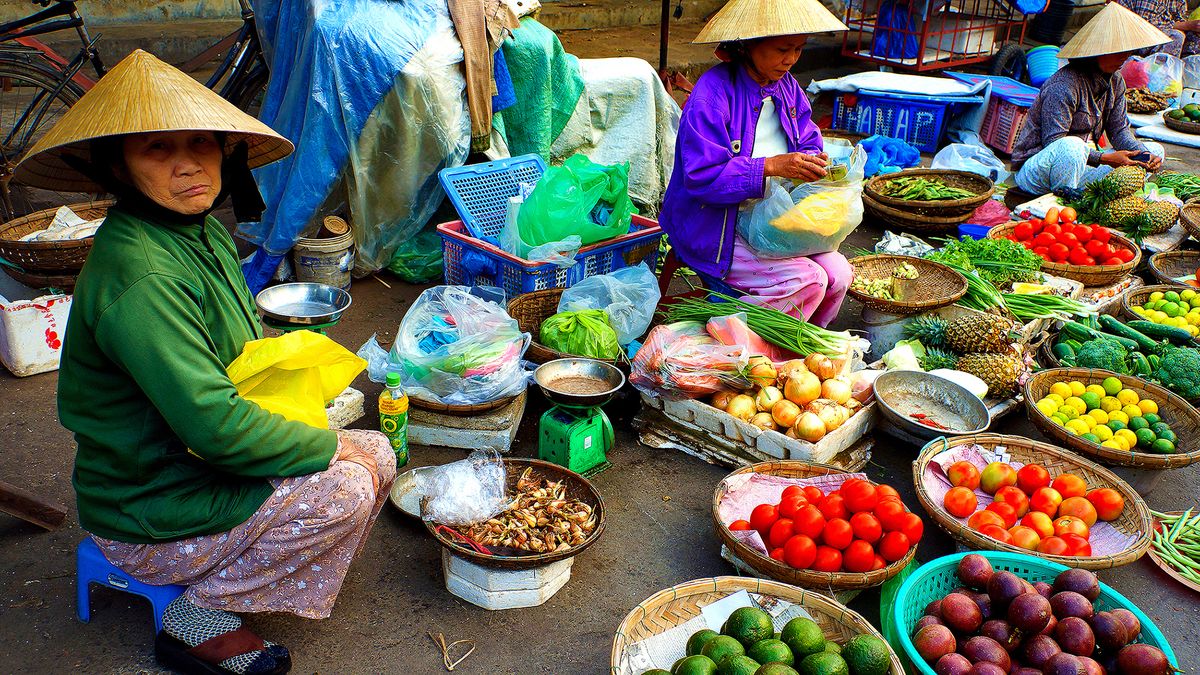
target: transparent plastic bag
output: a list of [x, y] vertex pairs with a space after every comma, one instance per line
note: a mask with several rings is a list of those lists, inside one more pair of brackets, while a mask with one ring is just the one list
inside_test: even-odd
[[863, 221], [862, 193], [866, 152], [860, 146], [852, 153], [844, 176], [836, 180], [833, 173], [818, 181], [801, 184], [789, 191], [775, 179], [770, 182], [766, 198], [742, 207], [737, 222], [738, 235], [762, 258], [788, 258], [835, 251], [850, 233]]
[[476, 450], [466, 459], [440, 466], [425, 474], [418, 474], [417, 491], [420, 495], [421, 513], [423, 520], [445, 525], [462, 526], [482, 522], [502, 512], [509, 502], [506, 487], [506, 468], [499, 452], [494, 449]]
[[531, 247], [562, 240], [571, 235], [579, 235], [584, 246], [628, 233], [632, 216], [637, 212], [628, 193], [628, 164], [609, 166], [599, 165], [582, 155], [574, 155], [566, 160], [562, 166], [548, 168], [521, 207], [517, 217], [521, 239]]
[[1011, 174], [991, 150], [981, 145], [961, 143], [953, 143], [938, 151], [932, 160], [931, 169], [950, 169], [966, 171], [986, 177], [997, 183], [1003, 183]]
[[[521, 332], [504, 308], [504, 292], [497, 288], [454, 286], [438, 286], [426, 290], [419, 296], [402, 321], [383, 372], [400, 372], [403, 387], [410, 396], [444, 404], [467, 405], [487, 402], [521, 393], [527, 385], [527, 375], [521, 364], [521, 359], [531, 340], [530, 334]], [[359, 354], [370, 362], [373, 381], [380, 370], [369, 352]]]
[[656, 275], [644, 263], [609, 273], [586, 278], [563, 292], [557, 310], [559, 312], [599, 309], [604, 310], [620, 344], [625, 345], [643, 335], [649, 326], [661, 295]]
[[531, 246], [522, 239], [518, 222], [519, 212], [525, 200], [534, 187], [529, 184], [523, 183], [518, 186], [518, 195], [508, 199], [505, 224], [500, 233], [500, 247], [506, 252], [531, 262], [548, 262], [565, 269], [576, 265], [576, 257], [583, 241], [579, 235], [570, 235], [559, 241], [551, 242], [536, 246]]
[[[1146, 75], [1146, 83], [1144, 87], [1150, 92], [1163, 94], [1172, 98], [1178, 97], [1182, 91], [1185, 65], [1183, 60], [1170, 54], [1159, 52], [1145, 57], [1131, 56], [1122, 67], [1122, 73], [1127, 68], [1132, 70], [1138, 67], [1134, 64], [1139, 64], [1144, 68]], [[1139, 78], [1134, 78], [1136, 83]]]
[[704, 324], [697, 322], [677, 322], [672, 324], [660, 325], [651, 330], [645, 342], [633, 359], [629, 381], [642, 392], [670, 399], [698, 398], [725, 389], [750, 389], [751, 383], [746, 375], [749, 357], [748, 350], [740, 345], [731, 346], [723, 345], [707, 333]]
[[589, 309], [585, 310], [561, 312], [550, 317], [543, 321], [540, 331], [540, 342], [547, 347], [563, 353], [590, 358], [606, 360], [615, 359], [621, 352], [617, 335], [610, 324], [608, 315], [601, 309]]

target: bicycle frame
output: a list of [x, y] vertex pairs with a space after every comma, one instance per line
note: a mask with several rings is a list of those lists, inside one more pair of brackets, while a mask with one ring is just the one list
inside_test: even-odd
[[[87, 31], [86, 25], [74, 2], [56, 2], [53, 5], [30, 16], [0, 25], [0, 43], [9, 42], [16, 42], [41, 53], [43, 57], [52, 62], [61, 70], [70, 71], [73, 79], [86, 90], [92, 86], [95, 82], [78, 73], [83, 61], [90, 61], [95, 69], [97, 77], [102, 77], [106, 71], [97, 51], [94, 47], [96, 41], [91, 38]], [[73, 68], [62, 57], [39, 41], [32, 39], [37, 36], [69, 29], [74, 29], [79, 37], [82, 46], [79, 55], [75, 58], [81, 63]], [[66, 16], [70, 18], [51, 21], [49, 20], [59, 16]]]
[[262, 56], [262, 52], [257, 31], [254, 11], [247, 0], [240, 0], [243, 23], [233, 44], [224, 57], [221, 64], [205, 84], [214, 91], [224, 78], [229, 77], [217, 92], [227, 100], [237, 90], [254, 70], [255, 66], [268, 67]]

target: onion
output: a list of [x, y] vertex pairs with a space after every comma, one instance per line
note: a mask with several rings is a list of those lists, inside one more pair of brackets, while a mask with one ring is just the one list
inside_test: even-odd
[[847, 410], [848, 416], [852, 416], [857, 410], [861, 408], [863, 404], [856, 399], [852, 398], [843, 405]]
[[726, 391], [719, 391], [712, 395], [711, 402], [712, 406], [724, 411], [726, 410], [730, 402], [736, 395], [734, 392]]
[[757, 406], [754, 399], [748, 395], [744, 394], [739, 394], [730, 401], [725, 411], [734, 417], [748, 422], [757, 412]]
[[809, 371], [822, 380], [828, 379], [834, 377], [836, 373], [833, 362], [829, 357], [816, 352], [810, 354], [806, 357], [804, 362]]
[[821, 391], [821, 384], [819, 378], [814, 374], [810, 372], [788, 379], [784, 388], [784, 398], [798, 405], [804, 405], [819, 398]]
[[793, 428], [798, 438], [813, 443], [817, 442], [826, 435], [826, 429], [824, 423], [818, 415], [810, 412], [805, 412], [796, 422]]
[[765, 430], [776, 430], [776, 425], [771, 414], [767, 412], [759, 412], [750, 420], [750, 424]]
[[834, 377], [841, 377], [845, 374], [846, 367], [849, 362], [849, 358], [845, 355], [830, 358], [833, 369]]
[[783, 427], [792, 427], [796, 422], [797, 418], [801, 413], [799, 406], [792, 402], [787, 400], [780, 401], [772, 408], [771, 413], [774, 422]]
[[783, 363], [777, 366], [778, 375], [781, 382], [785, 382], [787, 379], [809, 372], [802, 359], [794, 359]]
[[784, 433], [788, 437], [794, 439], [800, 439], [796, 434], [795, 429], [789, 426]]
[[770, 412], [775, 405], [783, 399], [783, 394], [779, 389], [773, 386], [764, 386], [757, 394], [755, 398], [758, 411], [763, 412]]
[[834, 378], [823, 381], [822, 385], [822, 397], [834, 400], [839, 404], [844, 404], [851, 399], [851, 385], [847, 382], [838, 378]]
[[845, 419], [840, 411], [843, 409], [839, 405], [824, 407], [817, 415], [824, 425], [826, 432], [832, 432], [844, 423]]
[[769, 358], [764, 356], [754, 356], [749, 361], [748, 377], [754, 384], [764, 387], [776, 385], [777, 373], [776, 368]]

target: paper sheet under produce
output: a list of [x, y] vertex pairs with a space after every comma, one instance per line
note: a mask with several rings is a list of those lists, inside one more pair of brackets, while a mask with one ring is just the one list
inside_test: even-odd
[[[1003, 446], [996, 446], [994, 453], [978, 445], [965, 445], [954, 447], [934, 457], [925, 469], [922, 480], [932, 502], [937, 505], [941, 505], [947, 492], [953, 487], [946, 474], [946, 469], [952, 464], [958, 461], [967, 461], [973, 464], [981, 471], [992, 461], [1006, 462], [1019, 471], [1025, 464], [1011, 459]], [[1122, 533], [1109, 522], [1099, 521], [1090, 529], [1089, 541], [1094, 556], [1114, 555], [1128, 549], [1137, 537]], [[983, 509], [993, 501], [992, 496], [976, 488], [979, 509]], [[956, 518], [965, 526], [968, 518]]]
[[[792, 485], [806, 486], [813, 485], [826, 492], [839, 488], [841, 484], [850, 478], [868, 479], [863, 473], [847, 474], [832, 474], [804, 479], [790, 478], [757, 473], [748, 473], [730, 477], [723, 482], [725, 493], [718, 507], [718, 513], [722, 521], [726, 526], [737, 520], [749, 520], [752, 510], [757, 506], [764, 503], [775, 504], [779, 502], [784, 489]], [[734, 537], [765, 555], [769, 553], [759, 534], [755, 530], [731, 532]]]
[[808, 612], [798, 605], [770, 596], [749, 593], [743, 589], [701, 608], [701, 615], [666, 631], [627, 646], [620, 658], [617, 668], [618, 675], [637, 675], [653, 668], [668, 670], [679, 659], [685, 657], [687, 640], [697, 631], [707, 628], [718, 631], [732, 612], [741, 607], [759, 606], [771, 616], [776, 633], [780, 631], [787, 622], [795, 618], [812, 618]]

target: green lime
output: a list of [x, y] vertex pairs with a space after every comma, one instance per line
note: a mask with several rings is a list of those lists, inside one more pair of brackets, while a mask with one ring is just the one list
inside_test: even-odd
[[1132, 417], [1129, 421], [1127, 427], [1131, 430], [1136, 432], [1145, 429], [1149, 429], [1149, 422], [1143, 417]]
[[676, 662], [671, 671], [673, 675], [716, 675], [718, 671], [716, 663], [708, 657], [700, 655], [690, 656]]
[[825, 645], [825, 651], [831, 653], [840, 654], [842, 651], [842, 646], [832, 641], [827, 641]]
[[687, 641], [686, 650], [686, 655], [691, 656], [701, 654], [703, 646], [710, 640], [720, 634], [715, 631], [710, 629], [703, 629], [693, 634]]
[[1118, 431], [1127, 428], [1126, 425], [1118, 420], [1112, 420], [1105, 425], [1108, 426], [1111, 431]]
[[730, 614], [722, 629], [722, 633], [734, 638], [747, 648], [763, 640], [771, 638], [774, 634], [774, 628], [772, 618], [764, 611], [756, 607], [740, 607]]
[[731, 655], [745, 655], [745, 649], [741, 643], [733, 637], [728, 635], [718, 635], [707, 642], [703, 647], [701, 652], [702, 656], [706, 657], [718, 665], [724, 657]]
[[1159, 421], [1151, 423], [1149, 427], [1156, 435], [1160, 437], [1163, 433], [1171, 431], [1169, 425], [1164, 422]]
[[825, 638], [822, 630], [813, 620], [805, 618], [796, 618], [789, 621], [784, 627], [781, 633], [781, 638], [791, 650], [795, 659], [799, 661], [810, 655], [825, 651]]
[[1116, 377], [1111, 376], [1104, 379], [1101, 384], [1108, 396], [1114, 396], [1122, 390], [1124, 386], [1120, 379]]
[[1142, 415], [1142, 416], [1152, 427], [1157, 424], [1162, 423], [1161, 417], [1155, 413], [1147, 413]]
[[761, 641], [753, 645], [747, 652], [747, 656], [762, 664], [774, 662], [780, 662], [790, 666], [794, 664], [794, 657], [790, 648], [783, 641], [771, 638]]
[[780, 663], [770, 663], [762, 666], [754, 675], [798, 675], [797, 671], [791, 667]]
[[1164, 299], [1171, 303], [1175, 303], [1179, 302], [1180, 298], [1179, 294], [1174, 291], [1166, 291], [1163, 296]]
[[849, 675], [849, 667], [841, 655], [825, 652], [808, 655], [800, 664], [798, 670], [801, 675]]
[[671, 675], [670, 671], [658, 668], [646, 671], [641, 675]]
[[1135, 432], [1137, 440], [1137, 447], [1145, 449], [1148, 449], [1157, 439], [1153, 431], [1143, 428]]
[[1166, 440], [1172, 443], [1177, 443], [1177, 436], [1173, 431], [1168, 429], [1160, 433], [1156, 432], [1156, 436], [1161, 440]]
[[886, 643], [882, 640], [876, 637], [868, 635], [858, 635], [847, 642], [842, 649], [841, 654], [853, 675], [887, 675], [891, 669], [890, 651]]
[[1058, 424], [1058, 426], [1065, 426], [1066, 422], [1069, 421], [1066, 417], [1060, 414], [1056, 413], [1051, 416], [1051, 421], [1052, 420]]
[[724, 658], [718, 665], [718, 670], [721, 675], [753, 675], [760, 667], [760, 663], [754, 659], [744, 655], [731, 655]]
[[1174, 454], [1176, 450], [1174, 442], [1162, 438], [1154, 440], [1150, 447], [1151, 451], [1158, 454]]
[[1080, 438], [1095, 443], [1100, 443], [1099, 437], [1089, 432], [1080, 435]]
[[1087, 407], [1089, 411], [1099, 408], [1100, 404], [1100, 396], [1093, 392], [1086, 392], [1080, 397]]

